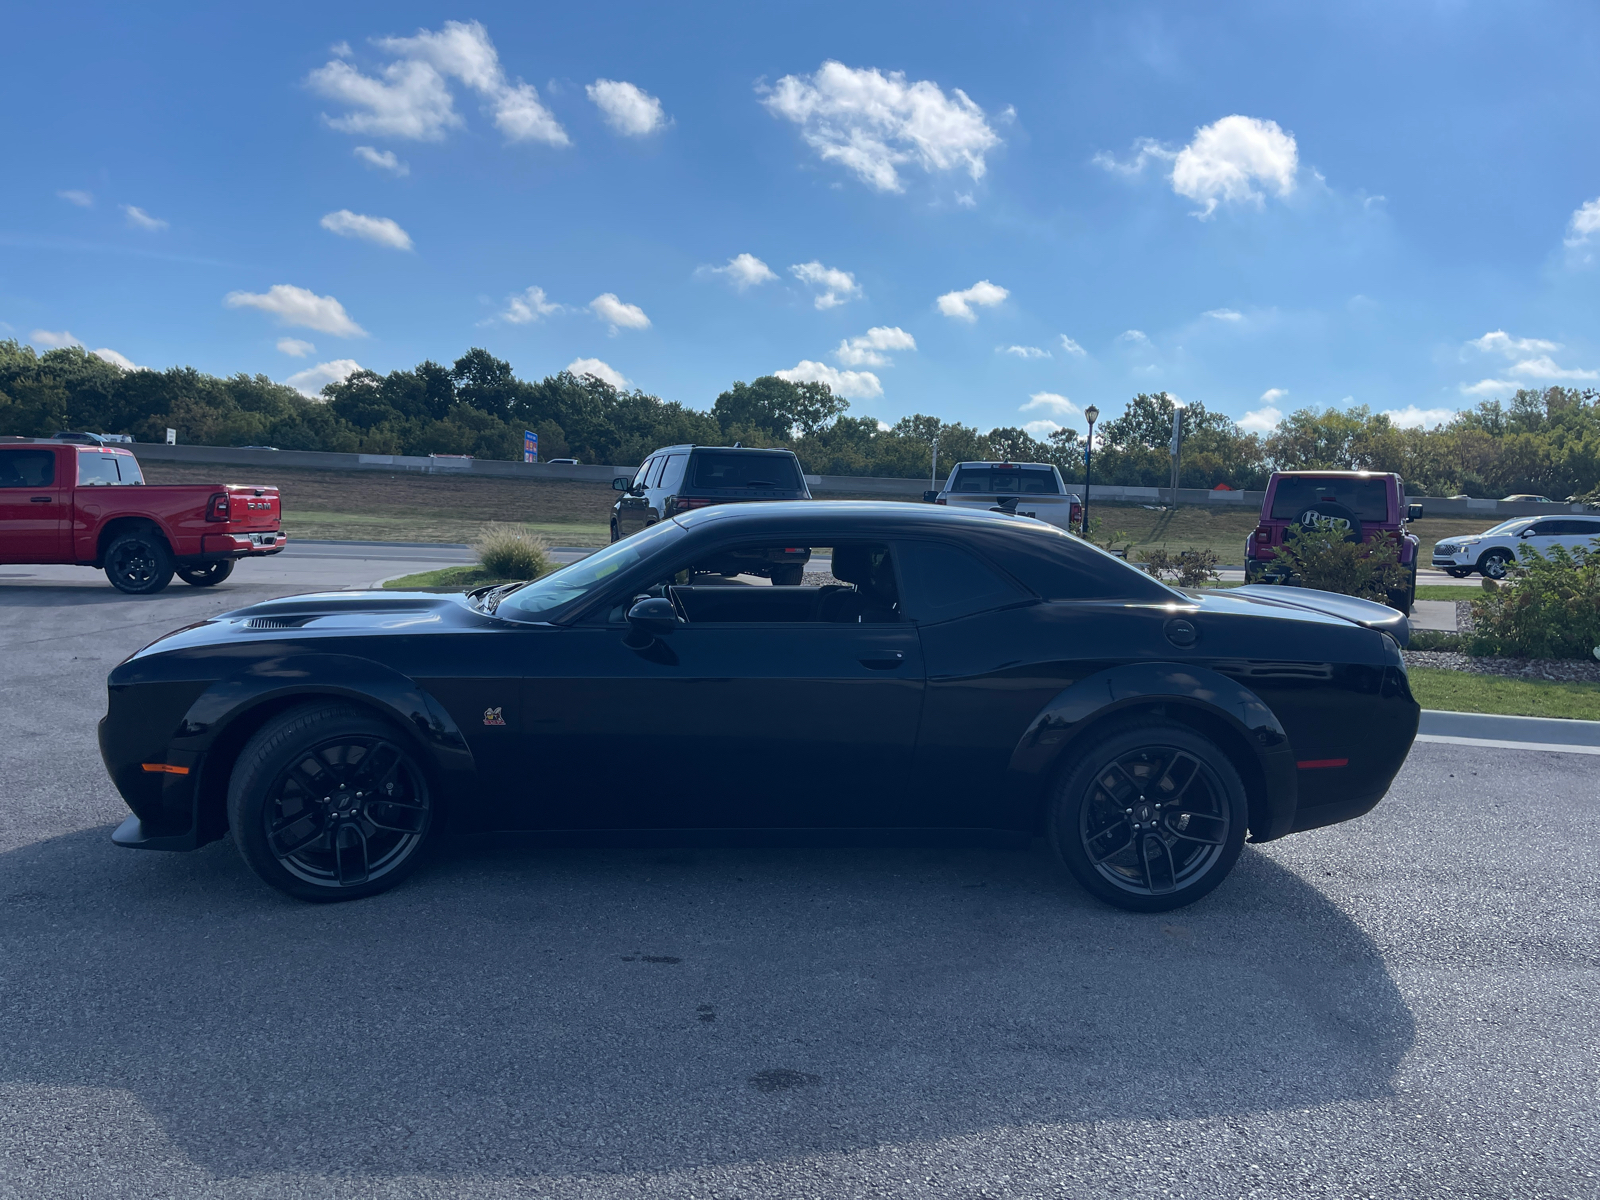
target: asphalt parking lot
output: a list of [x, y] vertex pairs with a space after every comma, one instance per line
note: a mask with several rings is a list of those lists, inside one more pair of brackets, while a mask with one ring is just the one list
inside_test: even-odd
[[295, 904], [260, 885], [226, 839], [189, 856], [119, 851], [108, 837], [126, 811], [104, 775], [93, 740], [109, 667], [166, 629], [276, 594], [365, 583], [415, 567], [316, 554], [243, 565], [223, 586], [125, 598], [87, 571], [57, 580], [46, 567], [0, 569], [0, 1196], [628, 1197], [1588, 1196], [1600, 1191], [1600, 954], [1593, 756], [1419, 744], [1389, 799], [1368, 819], [1247, 850], [1231, 881], [1194, 908], [1154, 918], [1111, 911], [1087, 899], [1038, 851], [944, 848], [554, 849], [508, 838], [455, 842], [397, 892], [338, 907]]

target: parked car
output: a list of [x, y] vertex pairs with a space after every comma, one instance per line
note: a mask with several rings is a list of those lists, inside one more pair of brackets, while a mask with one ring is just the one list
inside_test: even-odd
[[1542, 495], [1528, 494], [1516, 494], [1503, 497], [1501, 502], [1524, 503], [1556, 503], [1550, 498]]
[[175, 574], [194, 587], [212, 586], [228, 578], [237, 559], [280, 553], [287, 544], [280, 527], [280, 501], [277, 487], [220, 484], [145, 486], [140, 466], [132, 452], [118, 447], [40, 439], [0, 438], [0, 564], [76, 564], [104, 570], [113, 587], [131, 594], [151, 594], [165, 588]]
[[1082, 498], [1067, 491], [1058, 469], [1050, 464], [998, 462], [961, 462], [954, 467], [942, 488], [937, 493], [926, 493], [924, 498], [936, 504], [960, 508], [999, 509], [1014, 515], [1034, 518], [1064, 529], [1075, 529], [1082, 518]]
[[63, 441], [96, 446], [105, 444], [106, 439], [103, 435], [90, 432], [79, 432], [59, 431], [52, 435], [51, 440]]
[[547, 460], [547, 465], [581, 465], [580, 460], [573, 458], [554, 458]]
[[1574, 514], [1560, 517], [1519, 517], [1501, 523], [1476, 536], [1445, 538], [1434, 545], [1431, 565], [1459, 579], [1476, 571], [1491, 579], [1501, 579], [1518, 559], [1517, 548], [1524, 544], [1545, 555], [1557, 544], [1569, 550], [1581, 548], [1593, 551], [1600, 550], [1600, 516]]
[[[342, 592], [286, 597], [209, 618], [157, 640], [112, 670], [99, 742], [108, 771], [133, 813], [112, 836], [123, 847], [188, 851], [230, 832], [246, 863], [274, 888], [309, 901], [360, 897], [394, 886], [443, 830], [943, 829], [1023, 847], [1041, 835], [1087, 890], [1121, 908], [1155, 912], [1195, 901], [1223, 881], [1247, 838], [1262, 842], [1362, 816], [1380, 801], [1409, 752], [1420, 718], [1400, 652], [1407, 622], [1386, 606], [1300, 588], [1181, 592], [1047, 523], [932, 505], [816, 502], [721, 505], [679, 513], [536, 581], [460, 593]], [[823, 587], [683, 584], [728, 555], [781, 547], [831, 548], [833, 580]]]
[[1273, 550], [1285, 543], [1291, 526], [1329, 526], [1353, 542], [1370, 542], [1380, 538], [1393, 538], [1398, 542], [1399, 560], [1409, 580], [1404, 588], [1390, 593], [1389, 604], [1408, 615], [1414, 603], [1420, 539], [1407, 530], [1407, 522], [1422, 517], [1422, 505], [1407, 502], [1402, 478], [1392, 473], [1341, 471], [1274, 472], [1268, 482], [1258, 525], [1245, 544], [1245, 582], [1281, 583], [1290, 582]]
[[[681, 513], [726, 503], [812, 499], [798, 459], [791, 451], [690, 445], [667, 446], [650, 454], [632, 478], [615, 477], [612, 488], [622, 493], [614, 505], [609, 529], [612, 542], [617, 541]], [[770, 578], [773, 584], [792, 586], [801, 584], [809, 552], [779, 550], [758, 561], [748, 557], [739, 562], [727, 561], [718, 570], [725, 575], [752, 574]]]

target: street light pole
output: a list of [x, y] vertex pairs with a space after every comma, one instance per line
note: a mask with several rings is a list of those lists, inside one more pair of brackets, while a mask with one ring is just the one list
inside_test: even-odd
[[1096, 406], [1091, 405], [1083, 411], [1088, 425], [1088, 434], [1085, 451], [1085, 484], [1081, 531], [1081, 536], [1087, 539], [1089, 535], [1089, 517], [1090, 491], [1092, 479], [1092, 455], [1094, 427], [1100, 413]]
[[939, 442], [936, 436], [932, 441], [932, 464], [930, 474], [930, 489], [937, 491], [939, 486], [937, 482], [937, 466], [938, 460]]

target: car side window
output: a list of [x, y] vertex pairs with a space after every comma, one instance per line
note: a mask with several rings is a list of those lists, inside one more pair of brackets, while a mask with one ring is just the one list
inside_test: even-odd
[[1532, 536], [1552, 536], [1562, 531], [1558, 528], [1564, 523], [1553, 521], [1541, 521], [1536, 523], [1528, 529], [1527, 533]]
[[646, 485], [646, 481], [650, 472], [657, 460], [653, 457], [645, 461], [639, 468], [630, 485], [630, 489], [643, 489]]
[[53, 450], [11, 449], [0, 451], [0, 488], [44, 488], [54, 486], [55, 464], [56, 454]]
[[657, 456], [655, 462], [646, 486], [652, 489], [658, 487], [661, 483], [663, 471], [667, 463], [667, 456]]
[[78, 454], [78, 477], [77, 482], [79, 486], [119, 485], [121, 481], [115, 457], [111, 455], [89, 454]]
[[930, 623], [971, 615], [1031, 599], [1030, 594], [964, 549], [947, 543], [903, 542], [896, 547], [904, 588], [905, 606], [909, 616], [921, 622]]
[[688, 454], [675, 454], [666, 457], [666, 463], [659, 485], [668, 492], [674, 494], [681, 488], [684, 477]]

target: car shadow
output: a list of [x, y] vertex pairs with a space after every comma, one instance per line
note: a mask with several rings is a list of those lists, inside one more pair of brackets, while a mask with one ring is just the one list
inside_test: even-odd
[[1042, 851], [931, 847], [560, 849], [512, 838], [456, 840], [396, 891], [357, 903], [315, 906], [282, 899], [251, 876], [227, 840], [188, 855], [120, 852], [99, 828], [0, 853], [0, 1084], [123, 1090], [168, 1143], [215, 1175], [588, 1175], [750, 1162], [973, 1134], [1019, 1124], [1191, 1119], [1383, 1098], [1414, 1036], [1414, 1021], [1374, 943], [1318, 890], [1253, 847], [1221, 890], [1186, 911], [1150, 916], [1121, 913], [1089, 900]]

